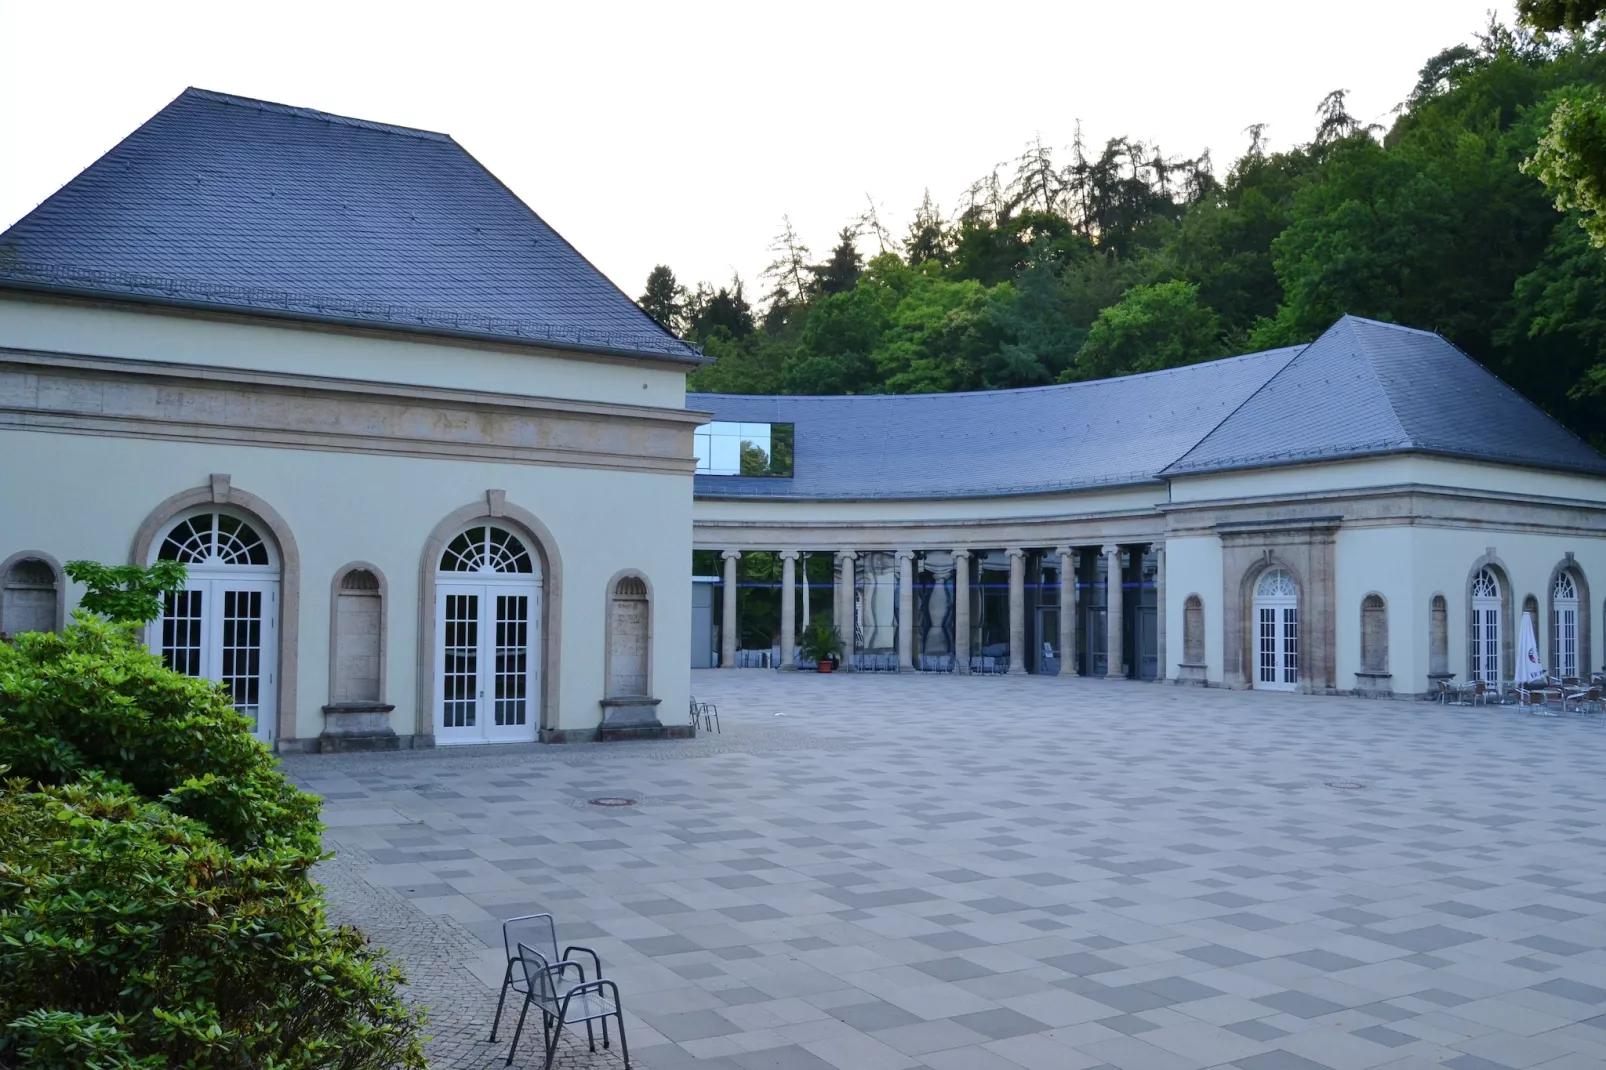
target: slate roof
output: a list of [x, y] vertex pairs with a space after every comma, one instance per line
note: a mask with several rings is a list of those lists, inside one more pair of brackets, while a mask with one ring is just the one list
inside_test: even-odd
[[1437, 334], [1346, 315], [1272, 377], [1224, 422], [1163, 472], [1172, 475], [1404, 452], [1423, 453], [1606, 476], [1606, 459], [1482, 366]]
[[794, 477], [696, 476], [697, 497], [836, 499], [920, 499], [1007, 496], [1155, 481], [1159, 472], [1203, 438], [1299, 351], [1289, 348], [1121, 378], [1036, 388], [944, 394], [830, 396], [756, 396], [687, 394], [687, 408], [712, 411], [717, 421], [794, 423]]
[[793, 423], [795, 427], [793, 478], [696, 476], [698, 498], [826, 500], [975, 498], [1055, 492], [1152, 482], [1173, 476], [1407, 452], [1419, 452], [1606, 476], [1606, 459], [1445, 340], [1427, 332], [1346, 316], [1313, 343], [1145, 374], [1049, 387], [955, 394], [806, 397], [689, 394], [687, 407], [712, 411], [717, 421]]
[[704, 361], [695, 349], [666, 332], [449, 136], [193, 89], [186, 91], [0, 237], [0, 287], [65, 292], [614, 353], [692, 364]]

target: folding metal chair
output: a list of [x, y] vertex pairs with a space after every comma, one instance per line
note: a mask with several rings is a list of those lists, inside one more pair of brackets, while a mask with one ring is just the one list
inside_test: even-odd
[[[545, 1070], [551, 1070], [564, 1027], [585, 1023], [590, 1051], [596, 1052], [593, 1022], [601, 1020], [604, 1049], [612, 1046], [607, 1024], [608, 1017], [617, 1018], [624, 1069], [629, 1070], [630, 1063], [618, 987], [613, 981], [600, 977], [587, 981], [582, 964], [566, 960], [553, 962], [539, 951], [521, 943], [517, 945], [517, 956], [525, 981], [525, 998], [506, 1062], [510, 1066], [515, 1056], [526, 1015], [531, 1005], [535, 1005], [543, 1015]], [[571, 970], [579, 979], [570, 981]]]
[[[525, 982], [522, 973], [516, 974], [515, 969], [519, 958], [517, 949], [520, 944], [538, 943], [551, 949], [550, 960], [559, 959], [554, 917], [548, 912], [506, 919], [502, 923], [504, 947], [508, 960], [489, 1039], [495, 1042], [507, 992], [510, 988], [522, 994], [525, 990], [521, 987]], [[567, 961], [573, 952], [583, 952], [591, 957], [596, 977], [601, 975], [600, 957], [591, 949], [572, 944], [563, 951], [561, 958]]]

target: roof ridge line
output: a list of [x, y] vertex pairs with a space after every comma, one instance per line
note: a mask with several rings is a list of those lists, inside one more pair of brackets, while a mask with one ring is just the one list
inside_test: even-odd
[[1180, 464], [1205, 441], [1288, 369], [1313, 343], [1307, 342], [1294, 349], [1287, 361], [1236, 406], [1211, 427], [1180, 455], [1159, 470], [1158, 475], [1163, 477], [1173, 468]]
[[186, 88], [179, 98], [201, 99], [221, 104], [327, 122], [380, 132], [455, 144], [455, 140], [447, 133], [419, 128], [370, 120], [272, 101], [191, 86]]
[[[1356, 352], [1362, 359], [1378, 390], [1384, 398], [1385, 406], [1399, 433], [1401, 440], [1408, 446], [1418, 446], [1417, 440], [1406, 427], [1395, 405], [1395, 401], [1389, 389], [1382, 381], [1376, 365], [1372, 359], [1370, 349], [1358, 331], [1357, 324], [1364, 322], [1375, 322], [1356, 317], [1346, 313], [1343, 319], [1351, 334]], [[1427, 335], [1432, 332], [1414, 332]]]

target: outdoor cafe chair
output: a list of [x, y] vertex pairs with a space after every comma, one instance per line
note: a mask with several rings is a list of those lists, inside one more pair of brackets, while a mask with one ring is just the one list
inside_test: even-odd
[[[517, 948], [522, 944], [539, 944], [545, 948], [551, 948], [551, 960], [559, 959], [554, 917], [549, 913], [540, 913], [507, 919], [502, 922], [504, 946], [508, 961], [489, 1040], [495, 1042], [508, 989], [524, 994], [526, 979], [522, 973], [514, 973], [519, 957]], [[574, 952], [582, 952], [590, 956], [597, 977], [601, 974], [600, 958], [592, 949], [573, 945], [564, 949], [561, 958], [567, 961]]]
[[719, 715], [717, 705], [711, 702], [700, 702], [692, 696], [690, 703], [691, 724], [695, 732], [700, 720], [704, 731], [712, 730], [718, 734], [722, 734], [722, 729], [719, 724]]
[[[591, 1053], [596, 1051], [593, 1022], [601, 1020], [604, 1049], [611, 1047], [607, 1019], [612, 1016], [618, 1022], [621, 1053], [625, 1070], [630, 1070], [630, 1062], [618, 987], [612, 980], [599, 977], [586, 981], [584, 968], [580, 963], [569, 961], [552, 962], [539, 951], [521, 943], [517, 945], [517, 959], [524, 977], [524, 1001], [506, 1062], [512, 1064], [528, 1010], [534, 1004], [543, 1016], [545, 1070], [551, 1070], [563, 1028], [585, 1023]], [[577, 979], [571, 980], [571, 970]]]

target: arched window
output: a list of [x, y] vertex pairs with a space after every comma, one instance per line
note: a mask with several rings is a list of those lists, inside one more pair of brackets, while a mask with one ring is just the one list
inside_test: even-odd
[[1471, 679], [1483, 681], [1487, 685], [1498, 687], [1501, 683], [1502, 601], [1499, 581], [1491, 569], [1482, 567], [1474, 576], [1471, 586], [1471, 601], [1469, 645], [1469, 675]]
[[1580, 605], [1577, 585], [1568, 571], [1560, 571], [1556, 574], [1552, 589], [1552, 617], [1550, 666], [1553, 673], [1564, 678], [1577, 678], [1579, 674], [1579, 611]]
[[186, 566], [186, 589], [165, 595], [162, 616], [153, 629], [156, 651], [169, 667], [184, 674], [218, 681], [227, 690], [236, 709], [255, 723], [258, 738], [272, 738], [271, 716], [276, 707], [276, 662], [280, 568], [276, 550], [262, 536], [251, 519], [222, 510], [208, 508], [184, 514], [173, 521], [157, 544], [156, 559], [178, 561]]
[[1299, 647], [1298, 588], [1290, 573], [1282, 569], [1271, 569], [1257, 581], [1253, 603], [1256, 645], [1256, 673], [1254, 686], [1259, 689], [1296, 690], [1298, 682], [1298, 653]]
[[440, 571], [444, 573], [478, 572], [482, 573], [531, 574], [534, 570], [530, 554], [518, 537], [503, 528], [492, 526], [479, 526], [467, 529], [451, 541], [442, 556]]
[[1379, 594], [1371, 593], [1363, 599], [1361, 610], [1361, 664], [1363, 673], [1382, 674], [1387, 672], [1388, 639], [1386, 602]]
[[20, 555], [13, 559], [0, 578], [0, 635], [15, 636], [25, 632], [49, 632], [57, 629], [61, 619], [61, 583], [53, 565], [42, 558]]
[[1435, 595], [1430, 604], [1429, 666], [1430, 675], [1449, 675], [1448, 660], [1448, 611], [1447, 600], [1441, 595]]
[[1205, 623], [1203, 602], [1197, 594], [1187, 596], [1184, 605], [1183, 617], [1184, 661], [1191, 665], [1204, 665], [1206, 660], [1205, 643]]
[[607, 698], [647, 697], [650, 693], [649, 667], [650, 647], [650, 610], [647, 585], [639, 576], [624, 576], [614, 585], [610, 599], [608, 625], [608, 673]]
[[440, 559], [436, 581], [436, 616], [437, 668], [435, 686], [436, 727], [440, 743], [532, 740], [537, 736], [542, 587], [539, 563], [516, 533], [494, 524], [477, 524], [451, 538]]
[[384, 612], [382, 586], [379, 576], [367, 567], [351, 567], [340, 575], [335, 595], [333, 622], [331, 681], [331, 701], [335, 704], [369, 703], [378, 704], [383, 701], [383, 650]]

